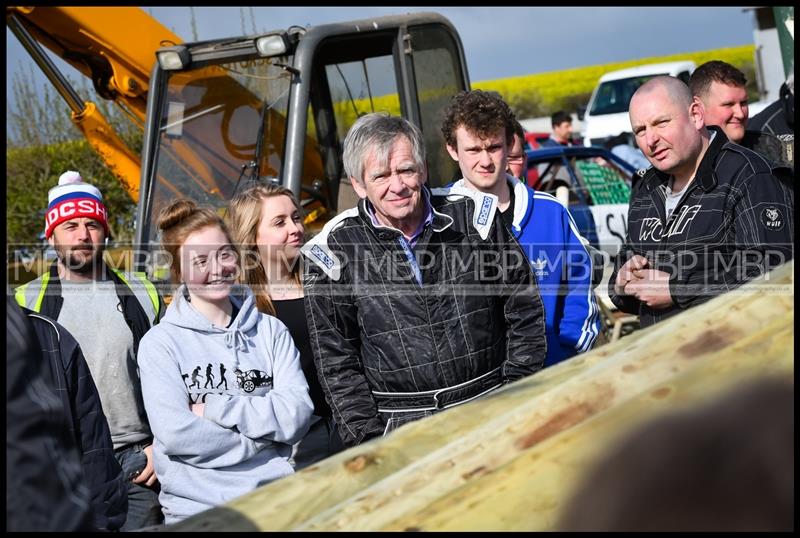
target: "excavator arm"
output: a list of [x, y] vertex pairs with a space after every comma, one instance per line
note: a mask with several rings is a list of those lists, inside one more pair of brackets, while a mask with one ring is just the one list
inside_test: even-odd
[[160, 47], [178, 44], [184, 41], [138, 7], [7, 7], [7, 17], [13, 13], [35, 40], [46, 47], [85, 76], [91, 79], [98, 94], [102, 97], [119, 103], [129, 111], [143, 124], [146, 112], [147, 95], [151, 71], [156, 58], [155, 53]]
[[132, 199], [138, 200], [142, 160], [123, 142], [95, 104], [80, 98], [38, 45], [42, 44], [85, 76], [91, 79], [99, 96], [116, 102], [140, 129], [144, 124], [151, 69], [155, 61], [155, 53], [158, 48], [181, 43], [181, 39], [138, 7], [6, 7], [7, 26], [12, 30], [71, 108], [71, 117], [73, 122], [108, 167], [118, 178]]

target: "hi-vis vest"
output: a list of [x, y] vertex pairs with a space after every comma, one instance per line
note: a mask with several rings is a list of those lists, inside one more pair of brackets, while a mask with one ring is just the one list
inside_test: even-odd
[[[144, 272], [125, 273], [108, 267], [112, 272], [131, 290], [143, 309], [151, 325], [155, 324], [158, 320], [160, 303], [158, 293], [155, 287], [147, 278]], [[15, 299], [18, 304], [35, 312], [39, 313], [51, 278], [49, 270], [44, 272], [40, 278], [16, 288], [15, 293]]]

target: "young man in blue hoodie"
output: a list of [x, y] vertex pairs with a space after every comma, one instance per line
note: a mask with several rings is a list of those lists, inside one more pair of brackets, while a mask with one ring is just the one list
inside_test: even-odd
[[521, 139], [517, 149], [514, 144], [515, 117], [507, 104], [497, 96], [480, 90], [460, 93], [453, 98], [445, 115], [442, 130], [450, 155], [458, 163], [463, 176], [454, 186], [465, 187], [497, 196], [503, 221], [520, 243], [530, 261], [537, 278], [546, 316], [547, 353], [545, 367], [591, 349], [599, 332], [599, 311], [592, 287], [592, 262], [567, 209], [552, 195], [535, 191], [507, 173], [509, 153], [518, 158], [512, 164], [519, 165], [519, 154], [524, 155]]

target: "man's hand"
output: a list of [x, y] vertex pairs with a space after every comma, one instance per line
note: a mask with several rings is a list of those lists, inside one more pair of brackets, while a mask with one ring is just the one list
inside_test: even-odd
[[158, 480], [154, 469], [152, 455], [152, 444], [143, 449], [144, 452], [147, 458], [147, 463], [144, 469], [140, 472], [138, 476], [131, 480], [132, 482], [138, 484], [143, 484], [149, 487], [153, 485]]
[[665, 272], [653, 269], [638, 269], [633, 271], [633, 277], [624, 288], [625, 294], [632, 295], [642, 302], [655, 309], [664, 309], [674, 304], [669, 290], [669, 281], [670, 275]]
[[630, 282], [641, 278], [634, 273], [647, 267], [649, 263], [645, 257], [638, 255], [634, 255], [619, 270], [615, 281], [614, 292], [621, 296], [631, 294], [625, 290]]
[[190, 406], [192, 413], [202, 418], [204, 415], [204, 403], [195, 403]]

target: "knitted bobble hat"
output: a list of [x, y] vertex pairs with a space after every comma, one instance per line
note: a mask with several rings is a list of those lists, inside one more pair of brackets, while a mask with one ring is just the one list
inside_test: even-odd
[[107, 221], [107, 212], [102, 195], [96, 187], [84, 182], [77, 171], [67, 171], [60, 176], [58, 185], [50, 189], [48, 193], [48, 207], [45, 224], [45, 236], [49, 238], [57, 226], [62, 223], [77, 218], [91, 218], [101, 223], [107, 236], [109, 232]]

